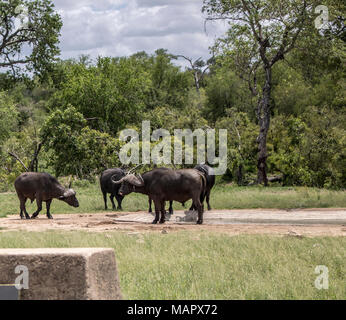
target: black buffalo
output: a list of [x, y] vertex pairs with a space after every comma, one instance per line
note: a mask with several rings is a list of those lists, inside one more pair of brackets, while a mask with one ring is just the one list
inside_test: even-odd
[[[210, 201], [210, 196], [211, 190], [215, 184], [215, 176], [213, 168], [205, 164], [200, 164], [202, 165], [197, 165], [194, 169], [199, 171], [204, 174], [204, 175], [206, 179], [206, 185], [205, 196], [208, 207], [208, 210], [211, 210]], [[173, 208], [173, 201], [170, 201], [169, 210], [169, 214], [173, 214], [174, 213]], [[152, 211], [151, 199], [149, 197], [149, 213], [153, 212]], [[193, 210], [196, 209], [192, 203], [192, 205], [189, 210]], [[203, 206], [204, 200], [204, 199], [203, 199], [202, 204]]]
[[[147, 212], [151, 213], [153, 212], [152, 207], [152, 200], [149, 196], [149, 211]], [[169, 212], [169, 214], [173, 215], [173, 201], [170, 201]], [[162, 167], [160, 168], [153, 169], [156, 170], [172, 170], [167, 168]]]
[[160, 169], [156, 169], [137, 176], [133, 174], [127, 175], [119, 181], [115, 181], [116, 184], [121, 184], [119, 192], [120, 195], [125, 196], [133, 192], [140, 193], [147, 195], [154, 201], [156, 215], [153, 224], [165, 222], [165, 201], [177, 201], [183, 203], [191, 199], [198, 212], [198, 219], [197, 224], [203, 224], [203, 210], [201, 202], [204, 199], [206, 187], [206, 180], [203, 174], [196, 170], [192, 169], [187, 169], [175, 170], [162, 168]]
[[116, 198], [118, 205], [118, 209], [122, 211], [122, 202], [124, 198], [124, 197], [119, 194], [118, 192], [120, 188], [120, 184], [115, 184], [114, 181], [118, 181], [122, 179], [122, 178], [126, 176], [126, 172], [122, 169], [118, 168], [113, 168], [115, 169], [108, 169], [103, 172], [100, 178], [100, 185], [104, 200], [105, 210], [107, 210], [107, 195], [109, 192], [111, 203], [112, 201], [113, 210], [117, 209], [116, 208], [114, 201], [114, 197]]
[[65, 189], [52, 175], [45, 173], [40, 173], [28, 172], [21, 175], [16, 179], [14, 184], [20, 203], [20, 217], [24, 220], [24, 213], [26, 219], [30, 219], [29, 215], [26, 210], [25, 204], [28, 198], [33, 202], [36, 198], [37, 210], [33, 215], [31, 219], [35, 219], [42, 210], [42, 202], [46, 202], [47, 216], [49, 219], [53, 219], [50, 213], [50, 206], [53, 199], [58, 199], [65, 202], [71, 206], [75, 207], [79, 207], [79, 203], [76, 197], [76, 192], [72, 189]]
[[[205, 164], [200, 164], [202, 165], [198, 165], [194, 168], [202, 173], [203, 173], [206, 179], [206, 189], [205, 196], [208, 207], [208, 210], [211, 210], [210, 201], [210, 195], [211, 191], [215, 184], [215, 174], [213, 168]], [[191, 210], [194, 209], [193, 207], [189, 209]]]

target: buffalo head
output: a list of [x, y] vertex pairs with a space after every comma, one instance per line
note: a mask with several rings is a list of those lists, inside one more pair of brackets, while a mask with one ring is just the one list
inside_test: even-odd
[[144, 187], [144, 181], [141, 175], [137, 176], [133, 174], [128, 174], [120, 180], [118, 181], [114, 181], [112, 176], [112, 179], [114, 184], [121, 184], [121, 186], [118, 193], [122, 196], [125, 196], [133, 192], [136, 186], [137, 187]]
[[68, 189], [64, 194], [63, 196], [59, 197], [59, 200], [61, 200], [65, 202], [71, 206], [75, 207], [79, 207], [79, 203], [76, 197], [76, 192], [72, 189]]

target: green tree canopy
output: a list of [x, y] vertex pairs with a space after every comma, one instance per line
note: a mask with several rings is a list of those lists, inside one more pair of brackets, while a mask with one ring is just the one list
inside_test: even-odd
[[15, 131], [18, 119], [18, 113], [15, 107], [15, 105], [13, 99], [5, 92], [1, 92], [0, 90], [0, 149], [4, 142], [9, 136], [11, 132]]
[[71, 103], [89, 122], [90, 127], [99, 130], [115, 134], [119, 129], [124, 127], [139, 120], [141, 109], [145, 108], [144, 102], [146, 93], [150, 84], [150, 80], [145, 71], [135, 60], [127, 58], [99, 58], [96, 65], [87, 65], [81, 62], [71, 64], [65, 71], [67, 73], [59, 76], [64, 82], [57, 84], [61, 89], [56, 92], [51, 100], [50, 104], [52, 109], [64, 109]]
[[[26, 0], [9, 0], [0, 2], [0, 68], [6, 68], [10, 70], [15, 74], [21, 71], [21, 66], [25, 66], [29, 70], [38, 73], [44, 72], [57, 55], [59, 51], [58, 45], [59, 41], [59, 33], [62, 26], [61, 18], [54, 10], [54, 6], [51, 0], [36, 0], [32, 1]], [[30, 54], [24, 54], [29, 50]]]
[[56, 110], [48, 117], [41, 130], [41, 138], [45, 143], [45, 148], [49, 154], [49, 164], [54, 170], [57, 176], [64, 175], [75, 175], [81, 178], [90, 177], [94, 174], [100, 173], [103, 169], [118, 165], [120, 165], [118, 155], [120, 143], [109, 135], [89, 128], [82, 114], [77, 111], [75, 107], [69, 105], [64, 111]]
[[[299, 40], [308, 37], [312, 34], [321, 37], [314, 23], [316, 18], [315, 9], [320, 3], [315, 0], [294, 0], [290, 1], [278, 0], [263, 1], [259, 0], [204, 0], [203, 12], [207, 13], [207, 20], [225, 20], [229, 22], [230, 28], [225, 36], [217, 41], [216, 46], [221, 56], [227, 57], [240, 77], [246, 81], [253, 96], [258, 96], [257, 113], [257, 119], [260, 127], [258, 139], [258, 182], [268, 185], [267, 172], [267, 138], [270, 125], [273, 104], [272, 100], [273, 78], [273, 67], [295, 49]], [[258, 80], [259, 76], [263, 79], [260, 84]]]

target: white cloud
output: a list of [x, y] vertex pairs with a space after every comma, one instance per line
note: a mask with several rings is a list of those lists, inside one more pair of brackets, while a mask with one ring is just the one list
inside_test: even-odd
[[89, 54], [93, 59], [99, 55], [106, 56], [120, 56], [129, 55], [141, 51], [152, 53], [159, 48], [164, 48], [175, 54], [183, 54], [196, 59], [200, 57], [209, 58], [209, 52], [208, 47], [212, 45], [217, 35], [221, 35], [227, 28], [221, 23], [208, 24], [207, 34], [204, 30], [204, 18], [201, 12], [202, 0], [97, 0], [53, 0], [57, 10], [61, 15], [64, 23], [62, 31], [61, 44], [62, 58], [73, 58], [83, 54]]

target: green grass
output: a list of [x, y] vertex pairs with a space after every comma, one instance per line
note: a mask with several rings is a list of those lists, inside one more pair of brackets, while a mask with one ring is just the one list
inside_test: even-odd
[[[261, 208], [276, 208], [280, 209], [309, 208], [346, 207], [346, 191], [336, 191], [321, 189], [298, 187], [272, 187], [268, 188], [258, 187], [235, 187], [222, 185], [218, 185], [212, 190], [211, 200], [211, 204], [214, 209], [238, 209]], [[98, 184], [90, 184], [86, 186], [75, 186], [80, 204], [79, 208], [73, 208], [58, 200], [54, 200], [52, 204], [52, 213], [90, 213], [99, 212], [104, 210], [103, 198]], [[19, 214], [19, 202], [15, 193], [0, 193], [0, 218], [12, 214]], [[148, 209], [148, 200], [147, 196], [136, 194], [131, 194], [124, 199], [123, 204], [124, 211], [139, 211]], [[36, 203], [30, 206], [30, 201], [27, 201], [27, 208], [30, 214], [36, 210]], [[174, 208], [182, 211], [182, 206], [175, 202]], [[110, 200], [108, 198], [108, 207], [111, 208]]]
[[[346, 237], [302, 238], [263, 236], [232, 236], [202, 232], [184, 232], [164, 234], [155, 233], [132, 235], [118, 232], [96, 233], [74, 232], [47, 232], [43, 233], [23, 232], [0, 232], [0, 248], [61, 247], [113, 247], [116, 254], [122, 291], [126, 299], [286, 299], [346, 299], [345, 272], [345, 259]], [[326, 265], [329, 269], [329, 290], [317, 290], [314, 285], [317, 276], [314, 272], [317, 265]]]
[[324, 189], [301, 187], [271, 187], [267, 188], [261, 187], [243, 187], [217, 186], [212, 196], [212, 203], [214, 208], [219, 209], [225, 208], [226, 209], [272, 208], [284, 209], [305, 208], [342, 208], [346, 207], [346, 191], [336, 191]]

